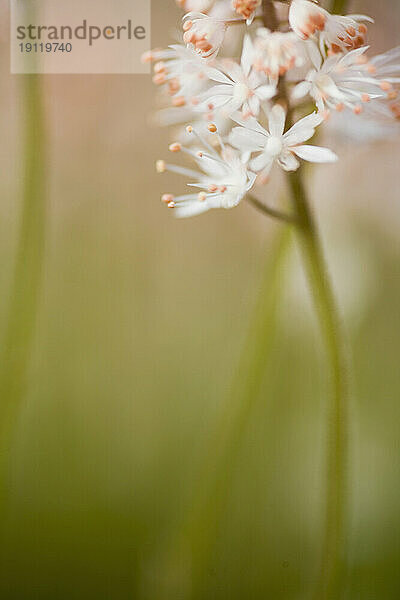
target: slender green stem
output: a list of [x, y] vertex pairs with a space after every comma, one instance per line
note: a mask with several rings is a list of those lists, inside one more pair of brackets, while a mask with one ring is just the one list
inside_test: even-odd
[[308, 277], [327, 350], [333, 386], [332, 402], [329, 410], [327, 459], [328, 463], [326, 489], [326, 516], [322, 560], [315, 596], [315, 600], [336, 600], [342, 596], [341, 582], [345, 556], [345, 525], [347, 510], [347, 445], [348, 427], [347, 423], [348, 397], [346, 364], [344, 347], [339, 316], [317, 231], [308, 203], [300, 170], [288, 176], [294, 206], [298, 219], [298, 234]]
[[[201, 456], [201, 467], [196, 476], [196, 483], [189, 501], [189, 512], [183, 524], [178, 525], [178, 534], [168, 546], [166, 556], [173, 564], [168, 570], [176, 570], [176, 565], [184, 563], [177, 581], [171, 583], [171, 576], [167, 582], [161, 583], [164, 589], [153, 596], [171, 598], [182, 594], [182, 583], [185, 579], [184, 573], [191, 572], [190, 592], [187, 592], [191, 599], [204, 597], [204, 579], [218, 532], [222, 516], [229, 494], [245, 429], [259, 399], [263, 379], [268, 363], [274, 335], [284, 261], [286, 257], [291, 237], [291, 229], [285, 228], [279, 235], [274, 249], [269, 249], [267, 265], [259, 291], [257, 304], [251, 320], [249, 332], [231, 388], [218, 417], [207, 445], [205, 456]], [[190, 555], [190, 564], [186, 563]]]
[[0, 474], [0, 509], [3, 501], [6, 486], [4, 478], [13, 426], [23, 399], [35, 330], [37, 311], [42, 280], [45, 231], [45, 172], [44, 149], [44, 121], [42, 99], [42, 79], [36, 75], [21, 75], [23, 116], [22, 128], [24, 133], [23, 158], [23, 186], [19, 236], [17, 244], [15, 268], [10, 296], [10, 302], [0, 365], [0, 448], [1, 455]]
[[249, 203], [253, 205], [256, 209], [270, 217], [275, 219], [286, 223], [293, 224], [296, 222], [296, 217], [269, 206], [259, 200], [250, 194], [247, 194], [246, 198]]
[[290, 230], [286, 229], [281, 233], [274, 251], [270, 251], [267, 267], [259, 294], [259, 299], [251, 323], [248, 338], [245, 344], [232, 386], [226, 402], [222, 409], [208, 449], [198, 481], [197, 489], [194, 495], [196, 499], [188, 526], [188, 531], [194, 563], [195, 588], [201, 589], [201, 579], [210, 556], [210, 551], [215, 541], [222, 515], [230, 490], [238, 456], [246, 427], [260, 397], [260, 390], [268, 362], [274, 336], [284, 260], [286, 259], [290, 238]]

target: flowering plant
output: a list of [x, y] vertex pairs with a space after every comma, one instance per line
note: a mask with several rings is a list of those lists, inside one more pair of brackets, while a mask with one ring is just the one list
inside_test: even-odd
[[[345, 551], [346, 473], [348, 435], [347, 420], [347, 368], [340, 322], [315, 223], [308, 202], [301, 166], [303, 161], [314, 163], [333, 163], [339, 159], [334, 151], [309, 141], [330, 120], [334, 126], [338, 113], [346, 112], [350, 119], [358, 119], [361, 127], [364, 118], [385, 121], [394, 130], [399, 121], [400, 47], [370, 58], [367, 37], [369, 25], [374, 22], [370, 16], [356, 14], [339, 15], [337, 9], [346, 7], [346, 0], [332, 0], [330, 7], [324, 7], [316, 0], [176, 0], [186, 13], [183, 19], [182, 43], [146, 54], [143, 59], [154, 63], [154, 82], [173, 106], [162, 111], [160, 121], [179, 126], [176, 141], [170, 145], [170, 152], [190, 155], [198, 170], [157, 160], [157, 173], [171, 171], [186, 177], [191, 192], [180, 195], [164, 193], [161, 200], [180, 218], [196, 215], [214, 208], [234, 208], [245, 198], [265, 214], [294, 226], [298, 234], [330, 365], [334, 385], [329, 420], [328, 478], [326, 502], [326, 527], [319, 580], [315, 596], [318, 600], [343, 597], [340, 581], [341, 565]], [[268, 184], [275, 163], [286, 172], [292, 203], [291, 213], [273, 208], [251, 194]], [[236, 33], [228, 42], [227, 33], [230, 29]], [[253, 394], [256, 387], [253, 381], [249, 386]], [[254, 350], [254, 360], [263, 360]], [[232, 40], [239, 50], [232, 49]]]
[[[236, 148], [236, 160], [241, 160], [244, 178], [252, 183], [251, 187], [232, 181], [216, 196], [214, 189], [220, 177], [210, 178], [209, 189], [173, 200], [173, 194], [165, 194], [162, 199], [180, 216], [194, 215], [211, 208], [232, 208], [256, 185], [267, 182], [270, 168], [275, 161], [286, 171], [296, 171], [300, 165], [298, 158], [316, 163], [337, 161], [337, 156], [333, 152], [316, 146], [312, 148], [303, 144], [336, 112], [351, 111], [357, 116], [364, 114], [396, 121], [400, 112], [397, 96], [400, 79], [400, 47], [368, 59], [367, 26], [374, 21], [366, 15], [342, 16], [331, 14], [314, 0], [296, 0], [274, 3], [284, 16], [280, 22], [272, 3], [253, 0], [232, 1], [228, 0], [202, 1], [177, 2], [188, 12], [183, 18], [182, 44], [171, 45], [169, 49], [150, 52], [143, 59], [154, 63], [154, 80], [174, 107], [185, 110], [173, 112], [173, 121], [191, 119], [191, 130], [199, 134], [194, 138], [202, 144], [220, 145], [219, 164], [221, 170], [230, 170]], [[240, 61], [228, 56], [222, 57], [226, 33], [229, 28], [234, 28], [242, 48]], [[210, 156], [203, 153], [203, 160], [196, 159], [200, 168], [207, 160], [206, 171], [210, 166]], [[223, 134], [212, 139], [209, 134], [218, 130]], [[313, 108], [309, 119], [302, 115]], [[188, 171], [181, 171], [184, 176], [193, 177]], [[185, 147], [173, 145], [175, 151]], [[200, 140], [202, 130], [206, 135]], [[286, 122], [288, 131], [284, 133]]]

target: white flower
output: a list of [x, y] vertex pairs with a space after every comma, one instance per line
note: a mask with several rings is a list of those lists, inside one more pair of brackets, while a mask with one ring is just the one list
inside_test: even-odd
[[254, 43], [255, 52], [254, 53], [253, 65], [257, 71], [262, 71], [273, 80], [277, 80], [280, 76], [284, 75], [291, 69], [295, 67], [301, 67], [304, 63], [304, 53], [299, 51], [299, 44], [301, 43], [296, 35], [292, 32], [283, 33], [278, 31], [272, 32], [266, 28], [259, 28], [257, 31], [257, 36]]
[[193, 11], [197, 12], [201, 12], [205, 13], [207, 11], [213, 6], [214, 0], [176, 0], [176, 2], [181, 8], [187, 12]]
[[313, 136], [316, 128], [324, 120], [320, 114], [313, 113], [300, 120], [284, 134], [286, 115], [285, 110], [279, 105], [275, 105], [269, 115], [269, 131], [263, 128], [257, 120], [253, 118], [245, 120], [238, 118], [233, 119], [241, 125], [233, 129], [229, 139], [231, 144], [235, 147], [248, 152], [260, 152], [258, 156], [250, 161], [249, 165], [251, 169], [262, 174], [264, 178], [268, 177], [270, 171], [275, 161], [286, 171], [293, 171], [298, 169], [300, 164], [296, 156], [307, 161], [319, 163], [331, 163], [337, 161], [337, 157], [330, 149], [302, 144]]
[[202, 13], [191, 12], [185, 15], [183, 24], [184, 34], [183, 39], [189, 48], [193, 48], [202, 58], [210, 58], [215, 56], [218, 52], [224, 40], [225, 34], [227, 27], [225, 20], [212, 17]]
[[392, 84], [396, 84], [400, 83], [400, 45], [382, 54], [376, 56], [366, 61], [365, 68], [378, 79], [382, 82], [383, 81]]
[[319, 37], [322, 50], [325, 45], [333, 52], [339, 52], [359, 48], [365, 44], [365, 35], [368, 29], [364, 22], [374, 22], [370, 17], [362, 15], [350, 15], [346, 16], [332, 15], [326, 10], [321, 7], [313, 0], [292, 0], [289, 12], [289, 23], [295, 33], [303, 39], [307, 39], [319, 32]]
[[[222, 152], [218, 152], [199, 135], [190, 125], [187, 129], [189, 133], [196, 135], [201, 145], [201, 149], [197, 151], [185, 147], [178, 143], [172, 144], [169, 149], [173, 152], [184, 152], [192, 157], [201, 172], [174, 165], [167, 164], [163, 161], [158, 161], [156, 166], [159, 173], [170, 171], [191, 178], [193, 182], [186, 184], [191, 187], [198, 188], [200, 192], [176, 196], [167, 193], [162, 196], [162, 201], [175, 210], [178, 217], [184, 217], [193, 216], [204, 212], [212, 208], [232, 208], [238, 204], [253, 185], [256, 177], [255, 173], [250, 172], [238, 155], [232, 148], [226, 148], [218, 135], [218, 139]], [[216, 133], [216, 125], [210, 124], [209, 131]]]
[[255, 71], [252, 66], [253, 60], [253, 47], [250, 36], [245, 35], [240, 65], [231, 60], [225, 60], [219, 69], [215, 68], [209, 68], [206, 73], [210, 79], [219, 83], [204, 92], [201, 96], [203, 103], [199, 104], [198, 109], [203, 110], [216, 111], [228, 116], [241, 109], [244, 114], [258, 116], [262, 101], [271, 99], [277, 93], [276, 84], [268, 84], [264, 75]]
[[195, 102], [197, 94], [202, 91], [207, 83], [206, 71], [207, 63], [193, 49], [180, 45], [172, 45], [168, 49], [162, 50], [154, 50], [143, 55], [142, 60], [145, 62], [154, 62], [154, 73], [153, 82], [158, 85], [165, 86], [169, 95], [172, 96], [172, 103], [176, 106], [183, 106], [188, 102]]
[[365, 56], [368, 46], [351, 51], [347, 54], [333, 55], [323, 62], [320, 54], [317, 50], [310, 55], [314, 66], [308, 74], [305, 81], [295, 87], [292, 94], [292, 99], [298, 99], [310, 94], [316, 102], [317, 108], [321, 111], [327, 108], [341, 111], [346, 107], [350, 108], [357, 114], [363, 113], [363, 106], [378, 98], [390, 98], [393, 94], [393, 82], [400, 82], [400, 78], [392, 75], [400, 72], [400, 65], [395, 66], [391, 64], [394, 55], [398, 61], [399, 55], [399, 49], [395, 49], [390, 56], [382, 55], [370, 61]]
[[254, 18], [257, 9], [261, 4], [262, 0], [232, 0], [232, 6], [235, 11], [240, 15], [247, 20], [247, 24], [251, 24]]

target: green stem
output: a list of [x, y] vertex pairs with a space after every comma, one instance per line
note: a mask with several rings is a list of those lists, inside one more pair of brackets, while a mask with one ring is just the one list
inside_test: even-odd
[[24, 395], [35, 329], [38, 305], [42, 279], [45, 231], [45, 172], [44, 149], [44, 122], [41, 83], [40, 75], [22, 75], [21, 79], [22, 85], [22, 103], [24, 111], [23, 122], [24, 139], [22, 208], [14, 274], [10, 296], [10, 302], [0, 367], [0, 443], [1, 461], [0, 502], [3, 503], [6, 486], [4, 481], [7, 461], [14, 423], [19, 411]]
[[268, 216], [282, 222], [292, 224], [296, 223], [296, 217], [274, 208], [267, 205], [256, 198], [250, 194], [247, 194], [246, 197], [247, 201], [251, 204], [258, 210]]
[[204, 461], [202, 473], [198, 480], [198, 489], [195, 495], [197, 508], [192, 513], [188, 529], [192, 547], [197, 565], [204, 571], [202, 566], [209, 556], [211, 546], [215, 540], [223, 511], [231, 488], [232, 480], [246, 427], [260, 397], [260, 391], [273, 343], [283, 268], [290, 240], [290, 229], [285, 229], [279, 235], [279, 239], [274, 251], [269, 250], [269, 258], [249, 332], [232, 385], [232, 389], [222, 410]]
[[[206, 454], [201, 459], [201, 467], [196, 477], [196, 483], [189, 502], [189, 512], [185, 521], [177, 526], [178, 534], [167, 547], [166, 558], [167, 582], [162, 576], [162, 591], [157, 591], [153, 596], [169, 598], [182, 596], [182, 581], [186, 580], [185, 573], [191, 573], [188, 595], [193, 599], [203, 597], [204, 579], [218, 532], [222, 516], [229, 494], [245, 429], [260, 397], [260, 390], [270, 355], [275, 328], [283, 268], [290, 240], [290, 228], [285, 228], [279, 235], [278, 242], [273, 250], [268, 250], [268, 262], [259, 294], [259, 298], [252, 318], [249, 332], [231, 389], [217, 419], [217, 423], [207, 446]], [[176, 571], [176, 564], [182, 565], [176, 580], [171, 582], [171, 572]], [[190, 555], [190, 564], [186, 563]]]
[[294, 207], [298, 218], [298, 234], [306, 268], [327, 351], [333, 386], [332, 402], [329, 410], [327, 459], [328, 463], [326, 489], [326, 514], [322, 560], [315, 597], [316, 600], [336, 600], [342, 596], [341, 581], [345, 555], [345, 522], [347, 510], [346, 498], [347, 484], [347, 443], [348, 428], [347, 421], [348, 397], [345, 353], [337, 307], [325, 263], [315, 223], [309, 207], [300, 171], [288, 175]]

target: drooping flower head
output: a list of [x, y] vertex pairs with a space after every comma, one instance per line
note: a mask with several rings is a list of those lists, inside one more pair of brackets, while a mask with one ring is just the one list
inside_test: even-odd
[[183, 20], [183, 26], [184, 34], [183, 39], [189, 48], [193, 48], [202, 58], [210, 58], [216, 56], [224, 40], [227, 27], [225, 20], [216, 18], [202, 13], [191, 12], [186, 14]]
[[313, 113], [295, 123], [288, 131], [284, 133], [286, 117], [286, 113], [282, 106], [276, 104], [268, 115], [269, 127], [267, 131], [255, 118], [245, 119], [233, 118], [240, 126], [234, 128], [230, 136], [230, 142], [234, 147], [246, 150], [251, 153], [255, 152], [259, 153], [257, 157], [251, 160], [249, 164], [250, 168], [256, 172], [261, 172], [263, 179], [268, 178], [271, 169], [275, 161], [286, 171], [294, 171], [298, 169], [300, 164], [296, 156], [306, 161], [320, 163], [329, 163], [337, 161], [337, 157], [330, 149], [303, 144], [314, 135], [316, 127], [322, 123], [323, 117], [319, 114]]
[[315, 101], [319, 110], [334, 109], [339, 111], [349, 107], [356, 114], [362, 113], [365, 105], [376, 99], [382, 98], [395, 99], [398, 93], [393, 88], [394, 83], [400, 82], [400, 64], [393, 65], [392, 60], [400, 55], [399, 48], [386, 55], [381, 55], [369, 61], [365, 55], [369, 47], [365, 47], [351, 51], [346, 54], [334, 55], [323, 61], [321, 55], [317, 50], [310, 55], [314, 66], [306, 76], [306, 80], [297, 85], [292, 94], [292, 99], [298, 99], [310, 94]]
[[[156, 167], [159, 174], [168, 171], [183, 175], [191, 180], [187, 185], [200, 191], [178, 196], [169, 193], [162, 196], [162, 200], [169, 208], [173, 208], [177, 217], [186, 217], [200, 214], [214, 208], [231, 208], [237, 205], [254, 184], [256, 175], [249, 170], [236, 151], [229, 147], [226, 147], [218, 135], [217, 139], [220, 146], [219, 152], [202, 138], [191, 125], [186, 130], [197, 137], [200, 149], [196, 150], [186, 147], [179, 143], [175, 143], [170, 146], [170, 151], [174, 153], [183, 152], [189, 155], [195, 162], [199, 170], [197, 171], [176, 165], [168, 164], [164, 161], [157, 161]], [[209, 131], [217, 135], [217, 127], [213, 124], [209, 124]]]
[[279, 77], [284, 75], [291, 69], [302, 66], [304, 60], [302, 52], [299, 51], [299, 41], [297, 36], [292, 32], [272, 32], [267, 28], [259, 28], [257, 31], [257, 36], [254, 43], [254, 52], [253, 65], [256, 70], [264, 73], [273, 80], [277, 80]]
[[261, 104], [277, 94], [276, 83], [270, 84], [263, 73], [257, 72], [253, 67], [254, 48], [250, 36], [246, 35], [244, 39], [240, 65], [232, 60], [219, 61], [220, 67], [207, 69], [207, 76], [218, 84], [205, 91], [201, 96], [202, 102], [197, 109], [228, 116], [239, 110], [246, 116], [255, 116], [259, 114]]
[[232, 5], [234, 10], [240, 15], [247, 20], [248, 24], [250, 24], [254, 18], [257, 9], [261, 4], [262, 0], [232, 0]]
[[364, 22], [374, 22], [370, 17], [362, 15], [352, 15], [344, 16], [331, 14], [326, 10], [319, 6], [316, 0], [292, 0], [289, 12], [289, 23], [295, 33], [303, 39], [307, 39], [318, 34], [321, 48], [327, 47], [329, 51], [334, 52], [346, 51], [358, 48], [365, 45], [365, 36], [367, 32], [367, 27]]

